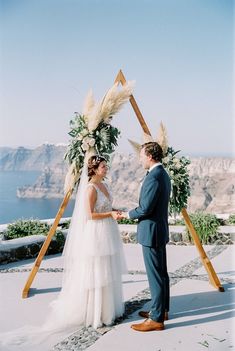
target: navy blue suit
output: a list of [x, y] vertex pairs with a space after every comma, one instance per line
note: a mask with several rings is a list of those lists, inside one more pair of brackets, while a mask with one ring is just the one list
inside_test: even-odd
[[138, 219], [137, 235], [138, 241], [142, 246], [144, 260], [150, 288], [151, 298], [150, 318], [158, 322], [164, 322], [164, 313], [169, 310], [169, 279], [167, 271], [166, 252], [166, 244], [169, 240], [168, 215], [168, 206], [170, 197], [171, 185], [169, 176], [161, 164], [153, 168], [145, 178], [141, 190], [139, 200], [139, 206], [129, 212], [129, 217], [132, 219]]

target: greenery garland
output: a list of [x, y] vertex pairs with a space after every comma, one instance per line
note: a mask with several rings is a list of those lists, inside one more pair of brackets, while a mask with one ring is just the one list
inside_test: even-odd
[[192, 162], [184, 156], [178, 157], [175, 156], [181, 151], [175, 151], [172, 147], [168, 147], [164, 159], [163, 157], [162, 163], [168, 173], [171, 180], [171, 187], [172, 185], [169, 211], [170, 215], [175, 215], [180, 213], [182, 209], [187, 207], [187, 202], [190, 195], [190, 189], [188, 168], [186, 167]]

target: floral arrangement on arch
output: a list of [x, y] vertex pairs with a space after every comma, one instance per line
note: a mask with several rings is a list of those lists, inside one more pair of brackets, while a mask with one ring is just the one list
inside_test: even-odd
[[[172, 185], [169, 211], [170, 215], [175, 215], [180, 213], [182, 209], [187, 207], [187, 201], [190, 194], [190, 190], [188, 166], [191, 163], [189, 159], [183, 156], [179, 157], [177, 154], [181, 151], [180, 150], [176, 151], [171, 147], [168, 146], [168, 141], [166, 129], [161, 121], [158, 134], [157, 141], [162, 147], [163, 151], [164, 158], [162, 159], [162, 163], [169, 175], [171, 180], [171, 187]], [[139, 153], [141, 145], [133, 141], [129, 140], [135, 150]], [[144, 142], [150, 142], [155, 140], [149, 135], [144, 132]]]
[[67, 175], [66, 175], [64, 188], [65, 192], [74, 188], [80, 177], [82, 168], [86, 159], [95, 154], [105, 156], [108, 162], [110, 155], [115, 149], [120, 132], [117, 128], [111, 125], [112, 118], [129, 99], [132, 93], [134, 84], [133, 82], [127, 82], [122, 88], [118, 89], [118, 83], [115, 83], [108, 91], [100, 102], [95, 103], [93, 96], [92, 91], [89, 92], [85, 100], [82, 114], [75, 112], [75, 116], [70, 122], [70, 130], [69, 134], [72, 138], [69, 144], [64, 158], [67, 159], [70, 165]]

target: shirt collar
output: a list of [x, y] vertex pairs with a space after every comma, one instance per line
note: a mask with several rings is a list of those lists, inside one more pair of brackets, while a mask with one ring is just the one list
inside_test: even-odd
[[150, 167], [148, 171], [150, 172], [156, 167], [162, 165], [160, 164], [162, 163], [158, 162], [156, 163]]

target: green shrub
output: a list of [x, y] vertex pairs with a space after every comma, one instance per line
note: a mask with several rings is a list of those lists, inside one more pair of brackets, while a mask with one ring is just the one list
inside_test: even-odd
[[68, 229], [70, 225], [71, 220], [68, 220], [66, 221], [60, 225], [60, 228], [63, 229]]
[[218, 218], [218, 219], [220, 226], [226, 225], [226, 220], [222, 218]]
[[61, 251], [63, 249], [65, 242], [65, 238], [63, 232], [59, 230], [57, 230], [54, 236], [57, 243], [59, 247], [59, 251]]
[[[195, 212], [194, 214], [190, 214], [190, 218], [193, 225], [199, 237], [202, 244], [208, 244], [213, 242], [216, 238], [218, 234], [218, 228], [220, 224], [220, 222], [216, 216], [217, 215], [201, 212]], [[189, 237], [192, 241], [190, 234]]]
[[[8, 240], [27, 236], [34, 235], [47, 235], [50, 229], [50, 227], [47, 223], [43, 223], [38, 220], [30, 219], [31, 220], [20, 219], [13, 223], [8, 225], [7, 230], [4, 234], [5, 234], [5, 238]], [[64, 235], [62, 231], [61, 230], [57, 230], [53, 238], [56, 242], [56, 246], [58, 249], [58, 251], [61, 251], [64, 245], [65, 241]]]
[[118, 224], [137, 224], [136, 220], [124, 218], [125, 219], [122, 219], [118, 220]]
[[235, 225], [235, 214], [231, 214], [228, 219], [227, 222], [229, 225]]
[[38, 220], [29, 219], [31, 220], [20, 219], [13, 223], [8, 225], [5, 235], [7, 240], [33, 235], [39, 235], [41, 234], [46, 235], [48, 232], [50, 227], [47, 223], [43, 223]]

